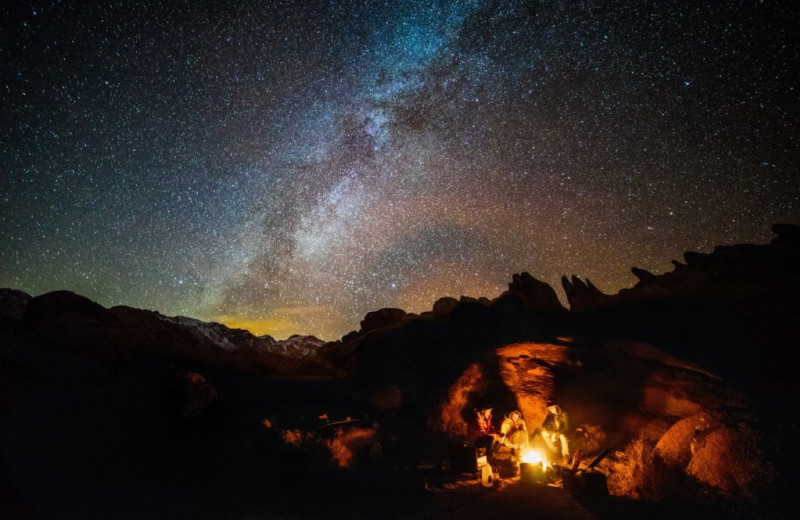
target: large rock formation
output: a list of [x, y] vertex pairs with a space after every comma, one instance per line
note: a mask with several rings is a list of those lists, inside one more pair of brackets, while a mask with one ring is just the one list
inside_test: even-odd
[[585, 282], [578, 277], [573, 275], [569, 280], [565, 275], [561, 281], [572, 312], [580, 312], [608, 304], [613, 301], [612, 297], [603, 293], [587, 279]]
[[765, 494], [774, 485], [778, 474], [774, 464], [783, 454], [773, 452], [775, 443], [767, 438], [775, 432], [764, 433], [761, 429], [756, 418], [746, 412], [746, 408], [716, 408], [703, 411], [678, 420], [665, 432], [656, 445], [653, 452], [655, 464], [670, 472], [681, 471], [705, 485], [716, 489], [727, 496], [752, 499]]
[[674, 270], [659, 276], [634, 266], [631, 271], [639, 280], [634, 287], [620, 290], [616, 295], [605, 295], [588, 280], [584, 282], [576, 276], [561, 278], [572, 312], [579, 312], [611, 304], [660, 298], [713, 297], [728, 300], [737, 304], [746, 304], [749, 296], [754, 296], [759, 306], [767, 300], [774, 300], [790, 297], [789, 303], [796, 303], [800, 295], [796, 290], [800, 282], [796, 267], [800, 258], [800, 225], [776, 224], [772, 229], [778, 236], [768, 245], [741, 244], [730, 246], [718, 246], [709, 254], [689, 251], [684, 253], [684, 263], [673, 261]]
[[449, 315], [458, 303], [458, 300], [452, 297], [442, 297], [435, 302], [432, 309], [433, 316], [437, 318], [443, 318]]
[[779, 235], [768, 245], [745, 244], [716, 247], [712, 253], [685, 252], [684, 263], [676, 262], [674, 271], [658, 275], [636, 268], [632, 270], [639, 280], [636, 285], [613, 295], [604, 294], [591, 284], [573, 276], [571, 281], [564, 278], [563, 283], [571, 309], [584, 333], [639, 338], [676, 349], [741, 384], [757, 384], [761, 390], [772, 392], [786, 391], [798, 387], [793, 367], [800, 362], [800, 349], [795, 348], [800, 332], [800, 278], [797, 267], [800, 263], [800, 226], [780, 224], [772, 228]]
[[512, 294], [518, 297], [528, 306], [538, 309], [563, 311], [564, 309], [559, 300], [555, 291], [549, 284], [538, 280], [526, 272], [512, 275], [512, 281], [508, 286], [508, 290], [506, 294]]
[[364, 334], [376, 330], [400, 323], [406, 318], [407, 314], [404, 310], [397, 308], [385, 308], [377, 311], [367, 313], [360, 324], [360, 333]]
[[[544, 421], [548, 402], [557, 402], [570, 416], [571, 432], [580, 427], [583, 435], [570, 435], [572, 452], [580, 448], [588, 461], [605, 448], [611, 448], [612, 453], [601, 466], [610, 478], [613, 493], [623, 496], [687, 499], [710, 491], [728, 498], [761, 500], [777, 482], [782, 454], [774, 449], [778, 442], [764, 434], [759, 419], [759, 411], [747, 397], [729, 387], [726, 382], [686, 360], [672, 356], [652, 345], [633, 342], [607, 342], [601, 345], [571, 341], [555, 343], [516, 343], [499, 348], [468, 367], [452, 385], [432, 421], [433, 425], [455, 438], [466, 438], [469, 422], [474, 420], [473, 410], [478, 404], [492, 403], [497, 427], [510, 410], [520, 409], [532, 435], [531, 443], [551, 459], [559, 459], [559, 453], [550, 453], [536, 433]], [[791, 431], [778, 426], [771, 434], [786, 442]]]

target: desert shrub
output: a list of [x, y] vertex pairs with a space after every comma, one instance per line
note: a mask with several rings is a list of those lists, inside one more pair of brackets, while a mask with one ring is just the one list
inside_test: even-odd
[[623, 451], [619, 451], [604, 460], [601, 467], [607, 474], [609, 492], [613, 495], [634, 498], [640, 498], [642, 489], [646, 480], [645, 474], [652, 463], [651, 447], [647, 446], [641, 439], [636, 439], [627, 445]]
[[285, 430], [281, 432], [281, 438], [284, 443], [294, 448], [298, 448], [302, 444], [304, 440], [304, 436], [302, 432], [296, 428], [292, 430]]
[[365, 427], [356, 427], [352, 428], [339, 428], [334, 431], [325, 433], [305, 431], [298, 429], [287, 429], [280, 432], [281, 440], [286, 446], [312, 457], [322, 462], [329, 457], [335, 465], [341, 468], [351, 467], [357, 463], [378, 460], [382, 455], [381, 446], [376, 429]]
[[352, 428], [345, 430], [338, 430], [333, 437], [327, 443], [333, 459], [339, 467], [351, 467], [361, 456], [368, 457], [372, 457], [376, 456], [378, 443], [376, 437], [376, 431], [371, 428]]
[[646, 441], [641, 438], [637, 438], [630, 442], [623, 451], [618, 452], [601, 463], [600, 468], [607, 473], [609, 492], [613, 495], [652, 501], [660, 501], [690, 496], [694, 494], [695, 487], [693, 481], [688, 478], [681, 468], [666, 463], [653, 452], [654, 445], [652, 441]]
[[218, 401], [217, 389], [207, 381], [201, 374], [193, 372], [186, 372], [182, 374], [184, 391], [184, 397], [183, 418], [194, 418], [199, 417], [205, 413], [208, 409]]

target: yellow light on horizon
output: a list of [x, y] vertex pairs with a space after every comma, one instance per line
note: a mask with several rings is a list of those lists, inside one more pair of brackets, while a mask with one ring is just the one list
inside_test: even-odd
[[294, 324], [286, 318], [250, 319], [226, 315], [216, 316], [216, 321], [230, 328], [244, 329], [258, 336], [265, 335], [269, 335], [278, 339], [284, 338], [290, 336], [295, 333], [294, 328]]

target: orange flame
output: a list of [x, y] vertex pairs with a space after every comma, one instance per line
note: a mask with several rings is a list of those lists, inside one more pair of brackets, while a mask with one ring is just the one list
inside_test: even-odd
[[534, 464], [541, 464], [543, 469], [547, 469], [550, 465], [550, 464], [538, 450], [529, 449], [524, 451], [521, 455], [521, 461], [525, 463]]

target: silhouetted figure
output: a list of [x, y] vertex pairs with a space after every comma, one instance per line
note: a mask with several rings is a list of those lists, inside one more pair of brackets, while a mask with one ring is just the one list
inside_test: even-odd
[[569, 461], [569, 446], [566, 434], [568, 430], [568, 418], [566, 413], [556, 404], [551, 404], [547, 408], [548, 412], [542, 425], [542, 436], [549, 450], [553, 453], [560, 453], [564, 461]]
[[506, 417], [501, 425], [501, 432], [500, 443], [510, 448], [512, 455], [512, 459], [516, 460], [520, 457], [521, 453], [528, 445], [529, 438], [526, 424], [519, 411], [514, 410]]
[[475, 420], [468, 424], [468, 441], [477, 448], [485, 448], [488, 455], [492, 447], [496, 433], [492, 421], [492, 407], [474, 408], [475, 416]]

